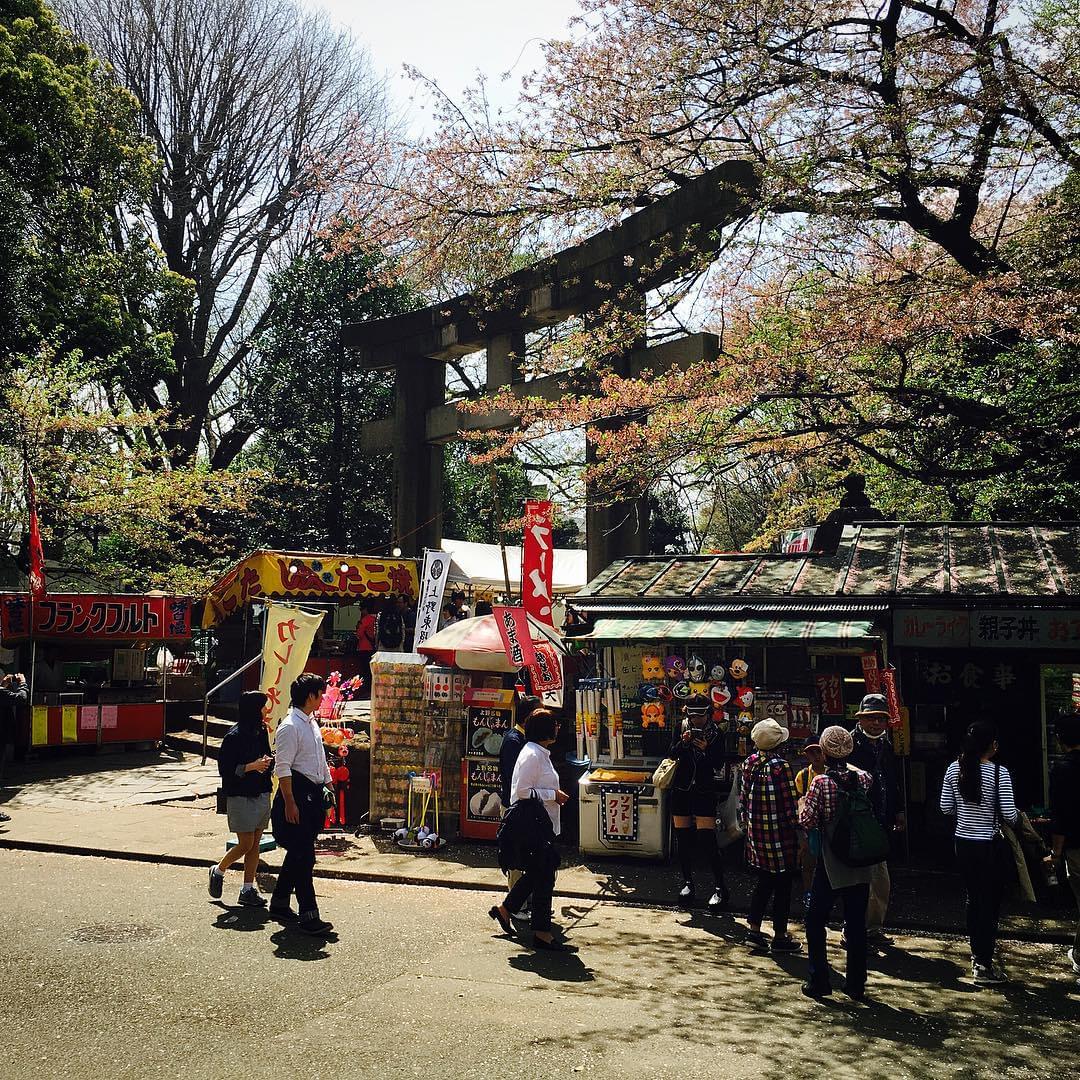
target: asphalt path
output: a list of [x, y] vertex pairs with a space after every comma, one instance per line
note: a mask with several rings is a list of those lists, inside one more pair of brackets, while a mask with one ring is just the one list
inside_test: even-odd
[[998, 992], [971, 987], [964, 942], [903, 937], [872, 962], [872, 1004], [856, 1005], [840, 994], [822, 1005], [800, 995], [806, 960], [754, 955], [743, 942], [744, 925], [736, 919], [602, 904], [557, 904], [557, 918], [581, 951], [566, 955], [537, 953], [503, 936], [486, 916], [492, 895], [430, 887], [317, 880], [323, 914], [339, 928], [336, 937], [319, 942], [232, 905], [239, 876], [230, 873], [223, 903], [209, 900], [201, 871], [95, 858], [0, 850], [0, 1078], [85, 1080], [387, 1077], [478, 1078], [586, 1075], [617, 1078], [984, 1077], [1034, 1078], [1080, 1076], [1075, 1036], [1080, 994], [1059, 947], [1011, 944], [1006, 959], [1015, 984]]

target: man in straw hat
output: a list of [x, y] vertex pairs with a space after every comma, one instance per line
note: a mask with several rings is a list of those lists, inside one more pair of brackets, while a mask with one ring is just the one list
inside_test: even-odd
[[820, 858], [816, 866], [805, 924], [809, 964], [808, 980], [801, 989], [807, 996], [820, 999], [832, 993], [826, 947], [826, 924], [837, 895], [841, 898], [844, 916], [844, 939], [847, 953], [844, 991], [855, 1000], [864, 999], [867, 969], [866, 914], [872, 868], [851, 866], [841, 861], [832, 850], [831, 842], [840, 808], [841, 790], [870, 789], [872, 776], [848, 764], [854, 743], [851, 733], [839, 726], [830, 726], [821, 733], [819, 743], [826, 756], [827, 771], [813, 779], [799, 812], [799, 823], [806, 829], [820, 829], [824, 834]]
[[[853, 750], [850, 756], [851, 763], [871, 776], [873, 780], [870, 796], [875, 815], [886, 832], [903, 830], [905, 826], [897, 763], [888, 730], [890, 716], [886, 697], [881, 694], [869, 694], [863, 697], [856, 716], [858, 723], [852, 732]], [[882, 943], [886, 940], [883, 926], [890, 898], [891, 884], [887, 859], [873, 866], [867, 915], [867, 936], [870, 941]]]
[[791, 766], [777, 750], [789, 738], [789, 731], [771, 718], [757, 722], [750, 733], [757, 750], [743, 762], [740, 797], [746, 829], [745, 845], [747, 864], [757, 872], [748, 920], [750, 943], [758, 950], [771, 944], [761, 930], [761, 924], [770, 896], [773, 902], [772, 915], [774, 934], [770, 948], [777, 953], [798, 952], [801, 947], [787, 932], [794, 876], [798, 868], [798, 837], [795, 783]]

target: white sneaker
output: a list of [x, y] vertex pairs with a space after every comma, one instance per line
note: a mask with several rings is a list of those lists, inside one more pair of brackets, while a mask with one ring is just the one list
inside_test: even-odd
[[1067, 951], [1067, 955], [1074, 973], [1080, 975], [1080, 963], [1077, 959], [1073, 948], [1071, 948]]

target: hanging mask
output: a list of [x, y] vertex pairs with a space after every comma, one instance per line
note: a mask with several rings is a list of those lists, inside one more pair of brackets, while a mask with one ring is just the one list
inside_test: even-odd
[[710, 680], [713, 682], [723, 682], [726, 675], [725, 667], [721, 664], [715, 664], [710, 671]]
[[651, 654], [644, 654], [641, 661], [642, 667], [642, 676], [644, 680], [664, 679], [664, 670], [662, 662], [658, 656]]
[[721, 684], [712, 686], [710, 692], [710, 696], [713, 706], [719, 709], [723, 709], [731, 700], [731, 694], [726, 685], [722, 683]]
[[676, 683], [671, 689], [672, 695], [677, 699], [684, 700], [690, 697], [691, 693], [690, 683], [684, 679]]
[[641, 722], [643, 728], [654, 727], [664, 728], [666, 725], [664, 706], [659, 703], [644, 703], [641, 709]]
[[729, 671], [732, 677], [737, 680], [741, 680], [747, 677], [749, 668], [745, 660], [741, 659], [734, 659], [729, 666]]
[[700, 682], [690, 681], [690, 691], [692, 695], [699, 695], [708, 696], [709, 684], [705, 682]]
[[735, 694], [734, 700], [737, 708], [744, 711], [752, 708], [754, 700], [754, 694], [751, 688], [747, 687], [739, 687]]
[[695, 682], [704, 682], [706, 678], [706, 667], [704, 662], [699, 656], [691, 656], [687, 663], [687, 673], [689, 678]]
[[680, 680], [684, 678], [686, 674], [686, 663], [683, 657], [677, 655], [673, 655], [666, 658], [663, 663], [664, 669], [669, 679], [676, 680]]
[[657, 686], [651, 683], [643, 683], [638, 687], [637, 694], [638, 698], [643, 701], [647, 701], [656, 700], [658, 696], [657, 690]]
[[738, 714], [737, 720], [740, 725], [748, 726], [753, 724], [754, 720], [754, 713], [747, 711], [743, 711]]

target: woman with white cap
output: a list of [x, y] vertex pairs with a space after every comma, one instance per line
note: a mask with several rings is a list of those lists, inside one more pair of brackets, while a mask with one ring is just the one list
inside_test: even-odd
[[751, 731], [751, 738], [757, 750], [746, 759], [742, 766], [741, 805], [746, 830], [745, 847], [748, 865], [756, 871], [756, 882], [751, 898], [748, 922], [750, 943], [757, 948], [768, 948], [771, 942], [759, 929], [771, 896], [773, 929], [772, 950], [779, 953], [797, 953], [801, 947], [787, 932], [794, 876], [798, 868], [798, 837], [795, 782], [790, 764], [776, 750], [787, 741], [790, 732], [770, 717], [758, 722]]
[[809, 964], [808, 979], [802, 989], [807, 996], [820, 999], [832, 993], [826, 947], [826, 924], [837, 895], [841, 897], [844, 916], [844, 939], [846, 947], [846, 965], [845, 994], [856, 1000], [864, 999], [867, 967], [866, 914], [873, 866], [848, 866], [835, 852], [832, 845], [843, 793], [869, 790], [874, 779], [847, 762], [854, 746], [851, 733], [840, 726], [830, 726], [821, 733], [819, 743], [826, 756], [827, 771], [812, 780], [799, 812], [799, 823], [804, 829], [822, 829], [821, 856], [816, 866], [805, 923]]

